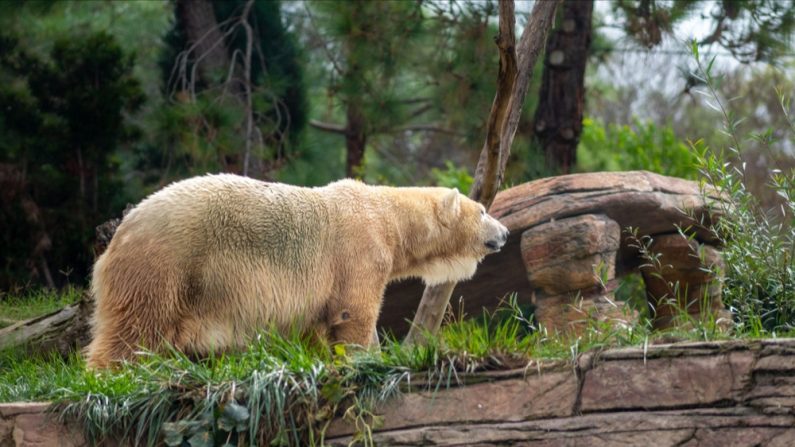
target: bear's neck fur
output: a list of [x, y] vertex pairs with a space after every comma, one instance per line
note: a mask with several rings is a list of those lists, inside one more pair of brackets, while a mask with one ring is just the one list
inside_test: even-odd
[[[468, 241], [455, 237], [461, 233], [453, 230], [452, 226], [461, 224], [455, 220], [446, 223], [440, 218], [445, 211], [440, 208], [443, 196], [452, 190], [445, 188], [398, 187], [368, 186], [362, 183], [347, 180], [337, 184], [352, 188], [351, 192], [360, 207], [366, 207], [368, 212], [375, 212], [379, 218], [377, 223], [383, 228], [375, 234], [383, 235], [384, 240], [380, 241], [389, 248], [385, 251], [391, 254], [391, 268], [390, 281], [412, 277], [422, 278], [426, 284], [436, 284], [465, 280], [473, 276], [480, 258], [467, 252]], [[357, 195], [354, 190], [365, 188], [372, 190], [365, 194]], [[378, 194], [371, 194], [374, 189]]]

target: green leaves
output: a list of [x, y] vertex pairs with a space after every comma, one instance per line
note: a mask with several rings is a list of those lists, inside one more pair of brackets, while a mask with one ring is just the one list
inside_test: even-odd
[[[605, 125], [587, 118], [583, 121], [583, 130], [578, 148], [578, 170], [585, 171], [647, 170], [667, 175], [691, 179], [695, 179], [698, 175], [696, 164], [697, 159], [688, 146], [676, 136], [672, 128], [655, 125], [651, 122], [636, 121], [633, 126]], [[609, 152], [604, 148], [610, 148]]]
[[[795, 329], [795, 235], [793, 231], [795, 206], [795, 170], [787, 173], [769, 168], [769, 188], [764, 192], [778, 195], [778, 209], [766, 209], [749, 187], [747, 165], [742, 143], [757, 142], [770, 157], [768, 163], [775, 166], [777, 158], [772, 146], [777, 142], [777, 131], [771, 127], [759, 133], [750, 132], [745, 136], [741, 134], [740, 125], [744, 120], [729, 109], [734, 98], [727, 101], [721, 100], [716, 83], [716, 76], [711, 73], [714, 57], [705, 67], [694, 49], [698, 73], [705, 81], [707, 89], [706, 95], [723, 117], [723, 133], [729, 136], [730, 143], [722, 150], [709, 150], [700, 140], [693, 145], [708, 194], [719, 194], [722, 200], [714, 202], [723, 216], [709, 228], [721, 243], [725, 272], [714, 272], [723, 278], [723, 299], [734, 315], [738, 332], [757, 336]], [[787, 126], [791, 126], [787, 96], [776, 91]]]
[[229, 441], [240, 439], [240, 434], [249, 430], [249, 410], [235, 401], [229, 401], [221, 406], [220, 414], [215, 418], [215, 412], [210, 409], [204, 412], [202, 417], [198, 419], [187, 418], [179, 421], [164, 423], [161, 430], [164, 443], [170, 447], [179, 447], [183, 446], [196, 447], [213, 447], [217, 445], [238, 445]]
[[169, 447], [176, 447], [183, 446], [186, 441], [190, 447], [198, 447], [213, 446], [212, 439], [209, 429], [209, 421], [204, 420], [183, 420], [175, 422], [164, 423], [162, 428], [163, 440]]

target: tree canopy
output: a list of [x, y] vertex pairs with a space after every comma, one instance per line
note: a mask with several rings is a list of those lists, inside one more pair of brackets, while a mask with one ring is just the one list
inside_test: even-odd
[[[173, 180], [204, 173], [224, 171], [303, 185], [320, 185], [348, 175], [372, 183], [403, 185], [446, 185], [468, 191], [487, 131], [500, 61], [494, 39], [498, 31], [498, 1], [353, 2], [349, 1], [292, 2], [236, 0], [121, 2], [45, 0], [0, 2], [0, 225], [3, 229], [0, 290], [35, 285], [85, 284], [91, 264], [94, 227]], [[747, 118], [740, 124], [759, 137], [744, 145], [744, 160], [754, 167], [759, 196], [773, 207], [777, 199], [765, 189], [767, 170], [793, 168], [792, 130], [779, 103], [792, 92], [794, 6], [786, 1], [615, 0], [611, 2], [563, 1], [539, 62], [535, 64], [504, 175], [504, 184], [511, 185], [558, 173], [602, 169], [649, 169], [684, 177], [694, 176], [687, 140], [726, 141], [714, 123], [722, 118], [698, 92], [703, 85], [685, 42], [694, 39], [698, 48], [724, 73], [719, 94]], [[517, 35], [523, 30], [530, 5], [517, 4]]]

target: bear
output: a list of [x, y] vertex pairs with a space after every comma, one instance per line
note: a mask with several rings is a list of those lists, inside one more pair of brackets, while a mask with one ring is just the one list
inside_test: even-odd
[[330, 342], [366, 346], [377, 340], [376, 325], [387, 283], [409, 277], [421, 277], [427, 285], [470, 279], [484, 256], [499, 251], [508, 238], [508, 230], [479, 204], [453, 189], [438, 187], [401, 187], [371, 186], [349, 178], [313, 188], [266, 182], [231, 174], [197, 176], [171, 184], [144, 199], [124, 217], [106, 251], [95, 261], [90, 287], [96, 303], [92, 324], [92, 339], [85, 352], [89, 368], [107, 368], [134, 357], [141, 348], [159, 351], [167, 346], [194, 355], [245, 348], [247, 341], [265, 329], [309, 331], [316, 327], [327, 333]]

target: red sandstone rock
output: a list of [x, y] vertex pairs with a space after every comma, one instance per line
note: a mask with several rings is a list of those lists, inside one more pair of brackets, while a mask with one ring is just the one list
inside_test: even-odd
[[[703, 251], [716, 261], [719, 257], [714, 234], [705, 227], [719, 214], [707, 204], [716, 201], [715, 197], [705, 196], [696, 182], [640, 171], [575, 174], [538, 180], [511, 188], [498, 194], [490, 212], [511, 230], [512, 234], [501, 253], [487, 257], [472, 280], [456, 286], [452, 302], [458, 307], [457, 298], [463, 298], [465, 312], [471, 315], [497, 307], [503, 297], [516, 292], [519, 304], [532, 303], [537, 306], [536, 317], [550, 330], [569, 330], [584, 318], [583, 312], [594, 311], [597, 318], [624, 321], [628, 314], [612, 297], [609, 283], [601, 290], [593, 270], [599, 268], [608, 282], [627, 273], [636, 272], [644, 262], [633, 247], [626, 231], [630, 227], [635, 228], [639, 236], [647, 236], [664, 241], [657, 244], [677, 266], [670, 278], [679, 281], [681, 290], [689, 290], [682, 302], [690, 302], [695, 295], [706, 292], [711, 299], [706, 306], [713, 311], [722, 309], [718, 289], [696, 264], [681, 255], [682, 250], [670, 239], [682, 228], [690, 228]], [[398, 335], [404, 334], [422, 296], [422, 286], [417, 281], [407, 281], [388, 287], [380, 324]], [[674, 309], [669, 307], [660, 314], [659, 327], [669, 326]], [[650, 296], [660, 296], [653, 281], [648, 281], [652, 288]], [[690, 307], [696, 314], [704, 308]]]
[[[461, 375], [462, 381], [471, 385], [411, 393], [383, 405], [376, 412], [386, 417], [384, 425], [373, 431], [372, 438], [378, 445], [583, 446], [644, 445], [667, 446], [795, 446], [795, 339], [693, 343], [618, 349], [588, 353], [580, 357], [575, 365], [560, 363], [543, 367], [489, 374]], [[46, 404], [0, 404], [0, 446], [83, 446], [78, 429], [65, 430], [55, 421], [44, 416]], [[351, 443], [351, 427], [338, 420], [326, 433], [325, 443], [336, 447]]]

